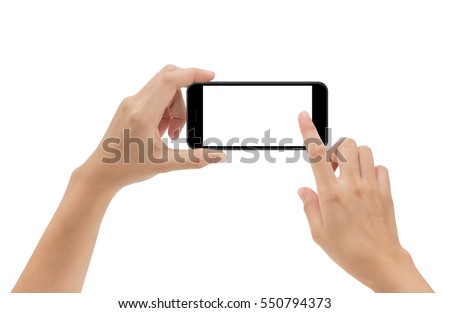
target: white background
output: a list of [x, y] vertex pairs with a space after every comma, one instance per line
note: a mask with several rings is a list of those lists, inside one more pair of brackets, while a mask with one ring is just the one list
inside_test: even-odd
[[[235, 1], [0, 1], [0, 130], [2, 142], [0, 157], [0, 311], [5, 312], [45, 311], [50, 312], [75, 312], [96, 306], [98, 312], [119, 312], [115, 300], [181, 297], [187, 299], [215, 297], [257, 300], [262, 297], [331, 296], [335, 305], [333, 311], [346, 312], [411, 310], [440, 312], [450, 289], [448, 178], [449, 174], [447, 133], [450, 73], [448, 34], [450, 23], [446, 1], [403, 1]], [[105, 218], [82, 295], [8, 295], [59, 203], [73, 169], [80, 165], [97, 145], [121, 100], [136, 91], [168, 62], [184, 67], [195, 66], [215, 70], [217, 80], [322, 80], [329, 88], [329, 121], [334, 131], [334, 141], [340, 136], [349, 136], [373, 148], [376, 163], [389, 167], [401, 243], [411, 252], [419, 269], [438, 293], [434, 295], [375, 295], [340, 269], [312, 241], [296, 188], [315, 185], [308, 163], [285, 164], [281, 152], [275, 165], [261, 160], [255, 164], [232, 163], [215, 165], [201, 170], [169, 173], [125, 189], [113, 200]]]
[[[303, 141], [298, 130], [298, 113], [307, 110], [312, 117], [312, 86], [203, 86], [203, 140], [205, 145], [209, 142], [208, 146], [238, 146], [242, 145], [251, 146], [262, 146], [266, 145], [277, 146], [303, 146]], [[270, 143], [268, 139], [264, 139], [270, 135]], [[283, 143], [288, 139], [291, 143]], [[265, 135], [266, 130], [271, 133]]]

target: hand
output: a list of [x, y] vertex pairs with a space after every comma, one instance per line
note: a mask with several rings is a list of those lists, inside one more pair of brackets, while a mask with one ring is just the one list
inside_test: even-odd
[[111, 200], [119, 189], [126, 185], [147, 179], [160, 173], [179, 169], [200, 168], [208, 164], [225, 161], [225, 153], [217, 151], [200, 149], [181, 151], [173, 150], [164, 145], [161, 136], [168, 130], [170, 138], [178, 138], [180, 131], [185, 123], [185, 106], [179, 89], [192, 83], [209, 81], [214, 77], [214, 73], [198, 69], [181, 69], [174, 66], [166, 66], [135, 95], [124, 100], [117, 111], [101, 143], [87, 161], [73, 173], [65, 194], [56, 212], [43, 235], [21, 276], [14, 287], [12, 292], [81, 292], [102, 220]]
[[[302, 200], [313, 238], [336, 263], [351, 275], [376, 292], [434, 292], [416, 268], [409, 253], [400, 245], [396, 225], [388, 172], [384, 166], [375, 166], [371, 150], [365, 146], [358, 147], [353, 139], [345, 139], [333, 152], [331, 158], [327, 158], [327, 152], [307, 112], [302, 112], [299, 117], [300, 127], [304, 140], [312, 138], [314, 142], [306, 146], [317, 185], [317, 193], [306, 187], [299, 189], [299, 195]], [[334, 170], [339, 165], [340, 175], [336, 178]]]
[[96, 186], [103, 186], [117, 190], [126, 185], [150, 178], [160, 173], [174, 170], [200, 168], [211, 163], [224, 162], [227, 156], [221, 151], [203, 149], [187, 150], [176, 150], [170, 149], [163, 143], [161, 136], [167, 131], [171, 139], [177, 139], [186, 121], [186, 111], [180, 88], [185, 87], [195, 82], [206, 82], [212, 80], [215, 73], [195, 68], [182, 69], [169, 64], [153, 77], [136, 95], [126, 98], [119, 107], [99, 146], [79, 170], [83, 171]]

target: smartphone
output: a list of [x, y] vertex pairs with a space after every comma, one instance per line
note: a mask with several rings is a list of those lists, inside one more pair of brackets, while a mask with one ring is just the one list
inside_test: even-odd
[[190, 148], [209, 148], [225, 150], [268, 149], [283, 150], [306, 149], [298, 126], [298, 114], [302, 111], [309, 112], [323, 142], [327, 143], [326, 132], [328, 121], [328, 94], [326, 85], [320, 82], [210, 82], [206, 83], [194, 83], [187, 88], [187, 142]]

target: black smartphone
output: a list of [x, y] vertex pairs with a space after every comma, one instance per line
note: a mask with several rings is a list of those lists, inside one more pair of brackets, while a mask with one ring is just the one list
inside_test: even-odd
[[209, 82], [207, 83], [194, 83], [187, 88], [187, 142], [190, 148], [209, 148], [225, 150], [267, 149], [284, 150], [305, 149], [298, 125], [298, 114], [302, 111], [309, 112], [323, 142], [327, 144], [326, 131], [328, 124], [328, 94], [326, 85], [320, 82]]

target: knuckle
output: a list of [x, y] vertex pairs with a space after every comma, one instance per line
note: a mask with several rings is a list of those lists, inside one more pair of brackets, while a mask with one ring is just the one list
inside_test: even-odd
[[335, 193], [329, 192], [331, 193], [325, 193], [323, 197], [324, 201], [330, 204], [336, 204], [341, 202], [341, 198]]
[[363, 185], [358, 181], [353, 181], [351, 184], [349, 189], [350, 189], [353, 195], [359, 198], [361, 198], [366, 192], [366, 191]]
[[164, 66], [163, 69], [164, 72], [168, 72], [176, 70], [178, 68], [174, 65], [172, 64], [168, 64]]
[[134, 102], [134, 97], [132, 96], [130, 96], [123, 99], [120, 105], [120, 107], [122, 110], [129, 111], [132, 106], [133, 106]]
[[134, 112], [129, 115], [129, 120], [132, 125], [139, 125], [141, 122], [140, 114], [136, 113], [138, 112]]
[[310, 156], [312, 157], [321, 156], [325, 156], [326, 151], [326, 147], [322, 144], [316, 143], [310, 143], [308, 146], [308, 151]]
[[148, 121], [145, 120], [144, 116], [141, 111], [136, 110], [134, 110], [128, 113], [128, 119], [131, 125], [136, 126], [141, 126], [148, 124]]
[[164, 82], [162, 83], [168, 84], [172, 84], [174, 81], [174, 74], [171, 72], [167, 72], [162, 74], [161, 79]]

